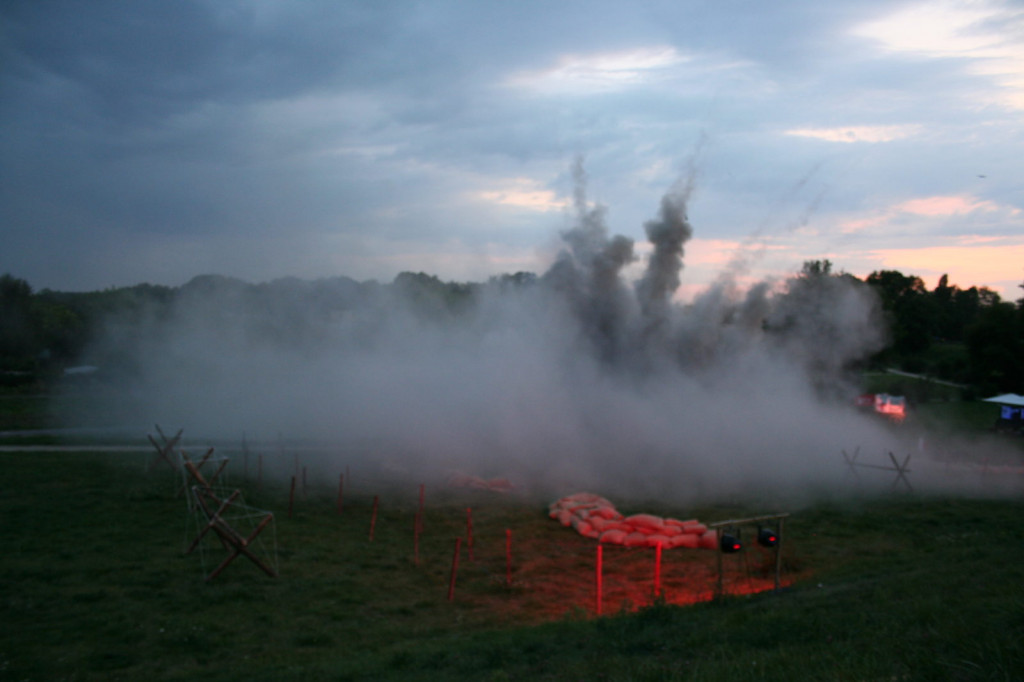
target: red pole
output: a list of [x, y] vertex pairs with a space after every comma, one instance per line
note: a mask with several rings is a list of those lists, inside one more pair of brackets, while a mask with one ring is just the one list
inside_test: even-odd
[[343, 498], [344, 478], [344, 474], [340, 474], [339, 479], [339, 483], [337, 499], [337, 510], [338, 514], [341, 514], [343, 509]]
[[597, 546], [596, 563], [596, 614], [600, 617], [602, 614], [603, 591], [602, 576], [603, 552], [603, 546], [599, 543]]
[[659, 542], [656, 546], [656, 553], [654, 581], [654, 594], [655, 598], [661, 595], [661, 574], [662, 552], [662, 544]]
[[374, 533], [375, 525], [377, 517], [378, 505], [378, 496], [374, 496], [372, 511], [370, 528], [369, 535], [369, 540], [372, 542], [374, 538]]
[[424, 502], [424, 496], [425, 486], [421, 483], [419, 487], [419, 505], [418, 510], [417, 521], [419, 525], [418, 527], [421, 531], [422, 527], [423, 518]]
[[290, 495], [289, 499], [288, 516], [290, 520], [292, 517], [294, 498], [296, 482], [295, 476], [291, 477]]
[[511, 585], [511, 565], [512, 561], [511, 556], [511, 539], [512, 533], [510, 529], [506, 529], [506, 585], [510, 587]]
[[474, 561], [473, 554], [473, 545], [472, 522], [472, 512], [471, 508], [467, 508], [467, 541], [468, 557], [470, 561]]
[[455, 548], [452, 563], [448, 596], [448, 601], [453, 601], [457, 574], [458, 561], [462, 539], [456, 537]]

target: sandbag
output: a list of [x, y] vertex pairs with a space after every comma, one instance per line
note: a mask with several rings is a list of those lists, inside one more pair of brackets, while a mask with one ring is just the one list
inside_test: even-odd
[[627, 547], [642, 547], [648, 545], [648, 536], [639, 532], [634, 532], [625, 536], [622, 542], [623, 545]]
[[575, 493], [548, 504], [548, 515], [566, 526], [570, 526], [586, 537], [598, 540], [602, 543], [623, 545], [627, 547], [660, 547], [667, 549], [678, 547], [691, 548], [703, 547], [717, 549], [719, 535], [694, 519], [682, 520], [641, 513], [625, 517], [614, 508], [610, 501], [594, 493]]
[[695, 549], [699, 548], [700, 537], [696, 535], [682, 533], [669, 538], [669, 548], [680, 548]]
[[664, 521], [662, 517], [649, 514], [634, 514], [623, 519], [624, 522], [632, 525], [638, 529], [645, 528], [656, 530], [660, 530], [664, 526]]
[[718, 534], [716, 530], [709, 530], [699, 537], [699, 547], [707, 549], [718, 549]]
[[670, 540], [667, 536], [658, 534], [647, 535], [647, 543], [649, 547], [656, 547], [660, 545], [663, 549], [669, 546]]
[[622, 544], [627, 534], [625, 531], [617, 529], [611, 529], [603, 532], [600, 536], [600, 542], [610, 544]]

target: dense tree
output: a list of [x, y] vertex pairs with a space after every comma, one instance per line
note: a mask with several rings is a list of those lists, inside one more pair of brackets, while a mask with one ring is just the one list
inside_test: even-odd
[[[199, 276], [180, 288], [146, 284], [84, 293], [34, 291], [28, 282], [8, 274], [0, 275], [0, 373], [5, 377], [54, 373], [83, 359], [82, 352], [99, 336], [119, 335], [130, 344], [143, 323], [172, 324], [179, 313], [199, 310], [224, 322], [227, 329], [239, 324], [269, 344], [295, 346], [331, 333], [332, 324], [359, 325], [373, 331], [374, 317], [357, 312], [377, 310], [385, 300], [409, 309], [425, 321], [447, 324], [479, 309], [483, 288], [508, 292], [535, 287], [542, 281], [530, 272], [492, 277], [487, 285], [447, 282], [426, 273], [401, 272], [390, 285], [338, 277], [310, 282], [291, 278], [255, 285], [223, 276]], [[892, 270], [875, 271], [863, 281], [844, 273], [835, 274], [830, 260], [806, 261], [799, 273], [787, 280], [787, 287], [771, 319], [764, 320], [764, 328], [777, 341], [809, 339], [808, 363], [828, 364], [827, 349], [850, 340], [830, 326], [837, 290], [857, 299], [859, 286], [875, 293], [882, 309], [888, 344], [872, 362], [976, 385], [982, 394], [997, 391], [1024, 392], [1024, 298], [1005, 304], [995, 292], [983, 287], [960, 288], [944, 275], [930, 292], [919, 277]], [[118, 362], [116, 352], [90, 361], [112, 366]], [[877, 340], [860, 339], [868, 347]]]
[[984, 393], [1007, 392], [1016, 392], [1024, 388], [1024, 315], [1019, 307], [1009, 303], [998, 303], [986, 307], [976, 323], [970, 327], [967, 337], [972, 382]]
[[920, 353], [929, 347], [934, 331], [935, 323], [934, 306], [927, 294], [927, 290], [920, 277], [904, 275], [896, 270], [875, 271], [866, 278], [866, 282], [875, 288], [881, 299], [891, 335], [889, 355], [899, 357], [907, 357]]
[[0, 279], [0, 370], [13, 371], [25, 371], [31, 368], [37, 345], [31, 317], [32, 299], [32, 288], [25, 280], [16, 278], [6, 273]]

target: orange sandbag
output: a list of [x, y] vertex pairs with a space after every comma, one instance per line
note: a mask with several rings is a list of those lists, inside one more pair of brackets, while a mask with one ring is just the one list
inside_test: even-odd
[[610, 520], [615, 519], [621, 519], [622, 515], [613, 508], [615, 507], [607, 506], [600, 506], [591, 511], [591, 516], [599, 516], [602, 518]]
[[625, 536], [622, 544], [627, 547], [640, 547], [647, 546], [648, 542], [648, 536], [639, 532], [634, 532]]
[[669, 548], [679, 548], [696, 549], [699, 547], [700, 537], [696, 535], [682, 533], [672, 537], [669, 540]]
[[600, 542], [610, 544], [622, 544], [627, 534], [624, 531], [616, 529], [612, 529], [603, 532], [600, 536]]
[[567, 526], [571, 526], [581, 534], [607, 544], [620, 544], [630, 547], [655, 547], [659, 545], [664, 548], [684, 547], [689, 548], [703, 547], [717, 549], [719, 535], [694, 519], [682, 520], [666, 518], [651, 514], [636, 514], [624, 518], [607, 499], [592, 493], [577, 493], [552, 502], [547, 509], [550, 516]]
[[638, 529], [643, 528], [656, 529], [660, 530], [665, 523], [662, 517], [649, 514], [634, 514], [623, 519], [624, 522], [632, 525]]
[[699, 545], [700, 548], [709, 549], [718, 549], [718, 534], [716, 530], [709, 530], [700, 536]]
[[664, 548], [668, 547], [670, 543], [670, 538], [664, 535], [658, 534], [647, 535], [647, 543], [649, 547], [656, 547], [660, 545]]
[[615, 529], [623, 531], [627, 534], [634, 531], [634, 527], [621, 521], [609, 521], [605, 526], [605, 530]]

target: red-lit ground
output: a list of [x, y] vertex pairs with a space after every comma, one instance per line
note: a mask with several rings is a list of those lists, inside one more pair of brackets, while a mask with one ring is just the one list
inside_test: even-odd
[[[456, 599], [514, 620], [537, 621], [555, 619], [575, 614], [597, 615], [597, 542], [577, 536], [573, 530], [559, 527], [565, 538], [516, 538], [513, 544], [511, 583], [507, 585], [504, 543], [480, 541], [474, 545], [474, 562], [463, 552]], [[656, 551], [651, 548], [628, 548], [605, 545], [602, 550], [602, 615], [634, 610], [655, 603]], [[662, 600], [668, 604], [687, 605], [714, 599], [718, 583], [718, 553], [711, 550], [674, 549], [662, 552], [660, 583]], [[744, 595], [775, 589], [775, 551], [747, 546], [741, 553], [722, 556], [722, 595]], [[782, 573], [779, 586], [791, 584], [792, 578]], [[490, 589], [480, 589], [481, 580], [489, 584]]]

